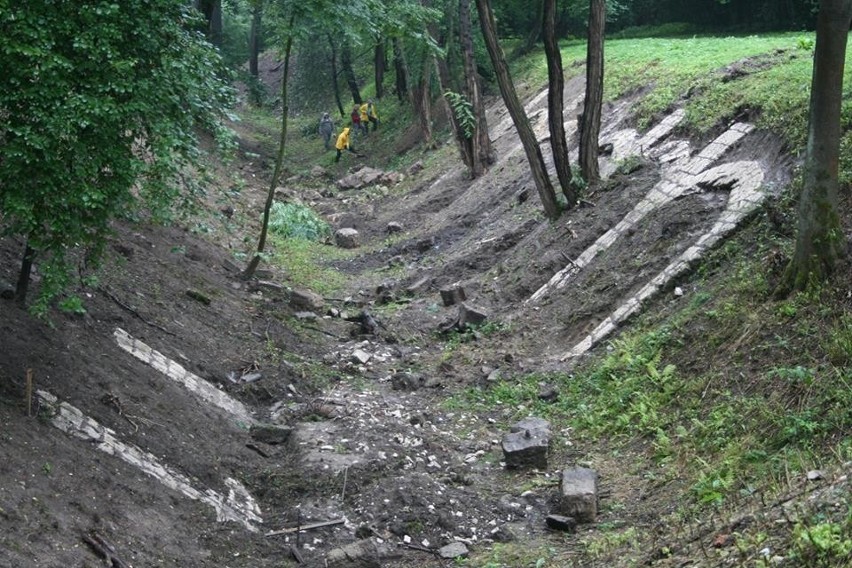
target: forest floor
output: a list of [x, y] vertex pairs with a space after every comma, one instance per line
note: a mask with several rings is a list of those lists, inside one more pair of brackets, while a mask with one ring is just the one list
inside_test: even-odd
[[[610, 181], [555, 223], [545, 221], [519, 144], [500, 104], [488, 113], [499, 160], [481, 180], [469, 181], [450, 144], [397, 162], [402, 182], [341, 191], [335, 182], [363, 164], [383, 169], [398, 148], [374, 134], [358, 145], [370, 158], [345, 155], [338, 165], [322, 154], [314, 171], [289, 172], [278, 197], [311, 205], [336, 228], [357, 228], [361, 244], [353, 250], [327, 245], [325, 263], [305, 275], [273, 263], [253, 282], [239, 279], [242, 262], [234, 253], [250, 250], [269, 173], [268, 139], [246, 123], [237, 126], [241, 146], [234, 163], [210, 165], [211, 185], [232, 186], [235, 171], [245, 183], [226, 192], [210, 192], [209, 208], [174, 226], [119, 223], [97, 284], [79, 287], [85, 313], [54, 312], [46, 322], [5, 301], [0, 305], [0, 567], [97, 567], [113, 554], [112, 566], [154, 567], [407, 566], [451, 566], [461, 564], [436, 552], [453, 541], [466, 545], [470, 566], [702, 566], [784, 564], [772, 550], [792, 502], [835, 504], [849, 492], [848, 467], [807, 476], [794, 473], [772, 498], [751, 496], [696, 518], [683, 515], [686, 489], [671, 463], [662, 477], [649, 440], [630, 443], [578, 435], [564, 423], [553, 423], [547, 468], [507, 470], [501, 442], [510, 425], [560, 396], [550, 372], [570, 374], [579, 363], [562, 357], [709, 230], [726, 205], [729, 188], [709, 187], [658, 206], [577, 274], [569, 285], [534, 303], [528, 298], [623, 219], [663, 178], [667, 162], [659, 157], [623, 155], [604, 158]], [[599, 473], [598, 520], [568, 534], [549, 529], [544, 518], [559, 510], [560, 471], [580, 465]], [[766, 188], [780, 188], [790, 180], [793, 163], [774, 136], [756, 131], [722, 159], [760, 162]], [[698, 279], [686, 273], [645, 302], [645, 313], [671, 314], [726, 277], [724, 268]], [[487, 317], [476, 330], [455, 329], [459, 305], [444, 306], [439, 290], [463, 287], [468, 306]], [[535, 405], [500, 395], [501, 383], [537, 373], [542, 377]], [[7, 239], [0, 245], [0, 282], [13, 283], [22, 243]], [[628, 100], [606, 109], [605, 137], [629, 129]], [[665, 138], [670, 152], [698, 153], [710, 140], [678, 140]], [[538, 130], [547, 129], [540, 96], [527, 107]], [[710, 347], [696, 344], [693, 362], [723, 356]], [[62, 408], [79, 428], [74, 436], [59, 429]], [[308, 288], [319, 294], [296, 306], [294, 291]], [[28, 372], [38, 395], [32, 408], [26, 402]], [[570, 82], [565, 100], [577, 101], [581, 84]], [[774, 356], [770, 350], [750, 357], [754, 368]], [[371, 329], [357, 317], [366, 310], [379, 325]], [[336, 562], [340, 547], [354, 543], [347, 560]], [[753, 227], [736, 237], [747, 248]], [[332, 523], [270, 536], [267, 532]], [[294, 262], [298, 250], [277, 250]], [[388, 234], [389, 223], [398, 223], [402, 232]], [[50, 394], [67, 406], [49, 405]]]

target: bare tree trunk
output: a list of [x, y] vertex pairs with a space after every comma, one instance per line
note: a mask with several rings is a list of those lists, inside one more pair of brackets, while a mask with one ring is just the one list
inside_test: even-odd
[[15, 291], [15, 301], [19, 306], [24, 307], [26, 303], [26, 299], [30, 280], [30, 276], [35, 256], [35, 250], [31, 248], [28, 242], [27, 242], [22, 260]]
[[395, 83], [398, 100], [403, 103], [408, 95], [409, 75], [408, 68], [400, 38], [394, 37], [392, 41], [394, 58], [394, 63], [396, 78]]
[[783, 276], [778, 292], [784, 293], [794, 289], [804, 289], [823, 280], [833, 272], [837, 259], [844, 254], [845, 241], [840, 222], [838, 207], [838, 181], [843, 83], [847, 37], [852, 15], [852, 0], [821, 0], [818, 18], [810, 104], [807, 149], [803, 173], [803, 187], [799, 202], [797, 239], [794, 255]]
[[341, 65], [344, 76], [351, 92], [354, 103], [359, 105], [363, 102], [358, 85], [352, 64], [351, 48], [348, 41], [344, 40], [341, 51]]
[[221, 0], [196, 0], [195, 7], [203, 14], [206, 24], [205, 34], [210, 43], [220, 48], [222, 44], [222, 11]]
[[470, 0], [459, 0], [459, 29], [467, 98], [471, 104], [475, 120], [475, 127], [473, 136], [471, 141], [473, 146], [471, 152], [474, 159], [471, 173], [473, 177], [479, 177], [484, 173], [486, 166], [492, 164], [496, 160], [489, 136], [485, 110], [475, 62], [472, 34], [472, 28], [470, 8]]
[[249, 40], [249, 68], [251, 76], [258, 77], [259, 71], [259, 66], [258, 62], [260, 47], [260, 38], [262, 22], [262, 2], [256, 2], [252, 8], [252, 19]]
[[600, 179], [598, 155], [602, 100], [603, 96], [604, 62], [604, 41], [605, 15], [606, 5], [604, 0], [590, 0], [590, 10], [586, 70], [586, 88], [584, 110], [582, 120], [579, 153], [579, 161], [582, 174], [587, 183], [591, 185], [597, 184]]
[[333, 92], [338, 109], [342, 118], [346, 118], [345, 112], [340, 95], [337, 64], [337, 49], [333, 37], [329, 33], [328, 38], [331, 53], [330, 62]]
[[[517, 48], [512, 52], [510, 57], [514, 59], [518, 58], [531, 52], [534, 48], [537, 41], [542, 34], [542, 30], [539, 26], [533, 25], [526, 37], [523, 43], [519, 44]], [[544, 16], [545, 4], [548, 0], [533, 0], [529, 6], [531, 10], [535, 8], [538, 16], [536, 22], [541, 22]]]
[[383, 38], [378, 38], [374, 51], [375, 83], [376, 98], [380, 100], [383, 96], [383, 81], [385, 69], [385, 63], [384, 42]]
[[480, 22], [487, 49], [495, 71], [502, 96], [517, 130], [526, 154], [535, 183], [546, 214], [552, 220], [557, 219], [561, 213], [553, 187], [548, 176], [541, 151], [523, 107], [520, 102], [511, 79], [505, 57], [499, 44], [496, 33], [496, 25], [489, 0], [476, 0]]
[[549, 80], [548, 87], [548, 120], [550, 135], [550, 144], [558, 180], [562, 191], [566, 199], [568, 208], [572, 208], [578, 199], [573, 186], [569, 154], [564, 125], [564, 81], [561, 55], [555, 34], [556, 14], [556, 0], [543, 0], [543, 19], [542, 32], [547, 63]]
[[431, 94], [431, 89], [430, 87], [433, 63], [432, 58], [428, 53], [424, 53], [420, 81], [417, 87], [413, 92], [413, 105], [417, 111], [424, 145], [427, 149], [434, 149], [435, 145], [433, 140], [432, 125]]
[[244, 280], [250, 279], [254, 274], [260, 262], [265, 249], [271, 208], [273, 203], [275, 191], [282, 173], [286, 141], [289, 108], [287, 86], [288, 82], [290, 55], [293, 40], [292, 31], [295, 17], [291, 14], [288, 26], [289, 34], [286, 41], [284, 56], [284, 67], [281, 82], [282, 118], [278, 152], [264, 207], [262, 226], [256, 252], [241, 276]]

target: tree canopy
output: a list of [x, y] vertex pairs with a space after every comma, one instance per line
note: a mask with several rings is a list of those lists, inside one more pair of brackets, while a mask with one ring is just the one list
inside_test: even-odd
[[0, 227], [5, 235], [19, 235], [40, 260], [43, 299], [60, 289], [67, 277], [66, 253], [73, 247], [86, 247], [97, 254], [114, 217], [144, 207], [155, 213], [165, 212], [180, 194], [180, 184], [173, 183], [183, 164], [195, 154], [198, 125], [218, 131], [232, 92], [217, 55], [198, 29], [194, 11], [181, 0], [144, 0], [64, 2], [0, 0], [0, 155]]

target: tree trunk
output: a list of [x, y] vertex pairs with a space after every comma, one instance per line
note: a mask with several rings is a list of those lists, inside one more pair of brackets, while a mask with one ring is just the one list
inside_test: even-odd
[[249, 68], [251, 76], [258, 77], [259, 71], [259, 66], [258, 62], [260, 47], [260, 39], [262, 20], [262, 2], [256, 2], [252, 8], [252, 17], [249, 40]]
[[803, 187], [799, 202], [798, 219], [798, 231], [794, 255], [783, 276], [778, 292], [784, 293], [794, 289], [802, 290], [825, 279], [834, 270], [837, 259], [844, 254], [845, 244], [838, 209], [838, 177], [841, 128], [841, 110], [847, 37], [852, 15], [852, 0], [821, 0], [818, 16], [809, 115], [808, 141], [803, 173]]
[[383, 96], [383, 81], [385, 69], [385, 63], [384, 42], [383, 38], [379, 38], [375, 46], [374, 55], [375, 79], [375, 84], [376, 98], [380, 100]]
[[488, 130], [484, 105], [482, 100], [475, 60], [474, 52], [470, 6], [470, 0], [459, 0], [459, 32], [464, 71], [466, 96], [471, 105], [475, 119], [474, 133], [471, 139], [473, 162], [471, 170], [472, 177], [476, 178], [483, 174], [487, 166], [495, 161], [494, 151], [491, 146]]
[[604, 71], [604, 41], [605, 13], [606, 7], [605, 0], [590, 0], [589, 32], [587, 47], [586, 78], [586, 88], [584, 110], [582, 118], [579, 157], [580, 166], [583, 177], [589, 185], [596, 185], [600, 179], [598, 155]]
[[400, 102], [405, 102], [408, 92], [409, 78], [407, 63], [400, 38], [394, 37], [392, 41], [394, 58], [394, 64], [396, 77], [395, 84], [398, 98]]
[[[511, 59], [516, 59], [531, 52], [543, 31], [541, 27], [533, 25], [530, 30], [525, 39], [511, 54]], [[541, 22], [544, 16], [545, 4], [551, 0], [534, 0], [529, 3], [531, 11], [534, 7], [538, 16], [536, 22]], [[555, 5], [554, 10], [555, 13]]]
[[555, 34], [556, 20], [556, 0], [543, 0], [543, 19], [542, 32], [547, 63], [549, 80], [548, 87], [548, 119], [551, 149], [558, 180], [562, 191], [566, 199], [568, 209], [572, 208], [578, 199], [573, 186], [569, 154], [564, 125], [564, 81], [561, 55]]
[[241, 276], [244, 280], [250, 279], [254, 274], [260, 262], [265, 248], [271, 208], [273, 203], [275, 190], [281, 175], [285, 150], [289, 108], [287, 87], [289, 71], [290, 54], [293, 40], [292, 31], [295, 18], [291, 14], [288, 26], [289, 33], [286, 40], [284, 55], [284, 67], [281, 82], [282, 118], [278, 152], [264, 207], [262, 226], [256, 252]]
[[541, 151], [523, 107], [520, 102], [511, 79], [506, 61], [497, 39], [495, 23], [489, 0], [476, 0], [482, 30], [488, 52], [493, 65], [494, 65], [500, 91], [517, 130], [526, 154], [536, 186], [546, 214], [552, 221], [560, 216], [560, 210], [553, 187], [548, 176]]
[[222, 43], [222, 11], [221, 0], [197, 0], [195, 3], [196, 8], [201, 12], [205, 20], [206, 24], [205, 34], [207, 38], [214, 46], [221, 47]]
[[35, 255], [35, 250], [30, 247], [29, 242], [25, 246], [24, 254], [22, 258], [21, 265], [15, 291], [15, 301], [19, 306], [24, 307], [26, 303], [26, 299], [30, 280], [30, 276]]
[[332, 86], [336, 104], [342, 118], [346, 119], [346, 114], [341, 100], [338, 77], [337, 60], [337, 52], [336, 45], [332, 36], [329, 33], [328, 38], [331, 53], [330, 62], [332, 82]]
[[341, 52], [341, 65], [343, 74], [351, 92], [354, 103], [359, 105], [363, 102], [358, 85], [352, 64], [351, 48], [348, 41], [344, 40]]
[[432, 128], [431, 91], [430, 87], [432, 71], [432, 57], [426, 52], [423, 59], [420, 81], [417, 87], [413, 93], [413, 103], [418, 115], [424, 146], [428, 149], [434, 149], [434, 144]]

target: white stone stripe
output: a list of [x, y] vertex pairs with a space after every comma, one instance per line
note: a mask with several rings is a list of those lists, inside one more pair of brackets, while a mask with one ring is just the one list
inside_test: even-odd
[[240, 402], [234, 399], [210, 383], [187, 370], [177, 362], [169, 359], [143, 342], [134, 338], [122, 329], [117, 328], [114, 333], [116, 341], [121, 348], [140, 360], [161, 372], [168, 377], [181, 384], [203, 401], [226, 411], [233, 415], [239, 420], [244, 421], [248, 426], [256, 422], [246, 407]]
[[51, 393], [39, 390], [36, 393], [42, 407], [47, 409], [50, 414], [49, 420], [54, 426], [76, 438], [91, 442], [102, 452], [115, 456], [158, 480], [162, 484], [185, 495], [190, 498], [207, 504], [215, 508], [218, 522], [233, 521], [238, 522], [250, 531], [257, 532], [256, 524], [262, 523], [260, 508], [245, 488], [236, 479], [228, 478], [224, 481], [229, 489], [227, 497], [211, 489], [200, 490], [195, 488], [188, 477], [161, 463], [154, 455], [136, 446], [119, 441], [115, 432], [82, 413], [80, 410], [66, 402], [61, 402]]

